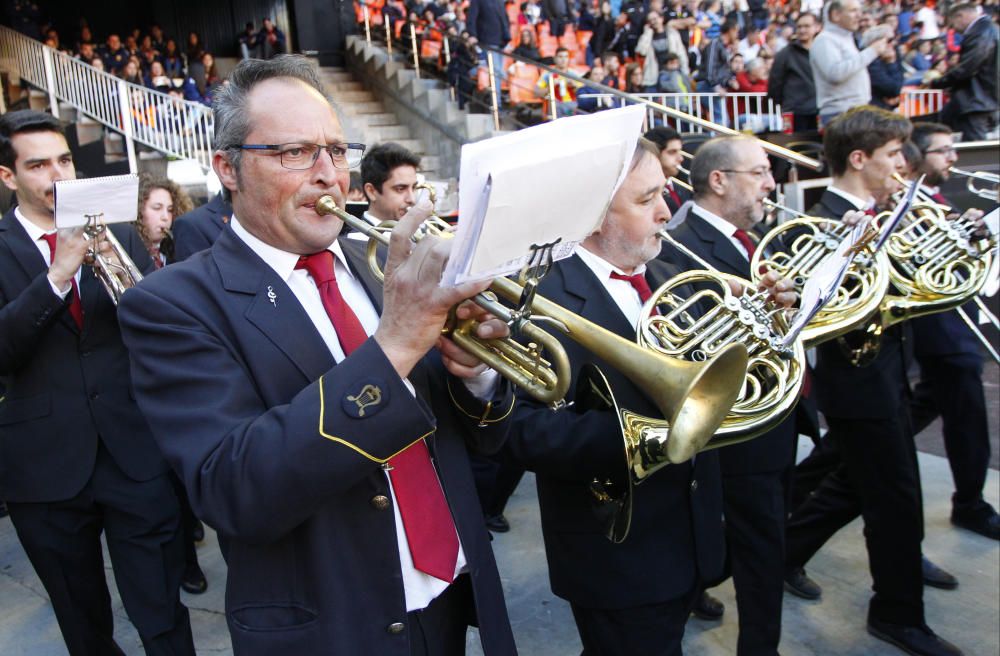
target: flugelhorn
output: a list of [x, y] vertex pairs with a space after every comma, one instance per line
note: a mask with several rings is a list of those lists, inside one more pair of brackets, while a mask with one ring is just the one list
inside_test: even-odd
[[[968, 191], [980, 197], [995, 203], [1000, 201], [1000, 175], [982, 171], [971, 171], [955, 167], [950, 167], [949, 172], [956, 175], [962, 176], [967, 178], [966, 182]], [[975, 186], [977, 181], [990, 185], [992, 188]]]
[[[122, 294], [142, 280], [143, 276], [120, 243], [102, 219], [103, 215], [86, 215], [87, 222], [83, 229], [83, 233], [91, 242], [84, 259], [86, 263], [93, 266], [95, 275], [101, 283], [114, 304], [118, 304]], [[102, 239], [109, 242], [114, 257], [105, 256], [102, 252], [101, 243]]]
[[[551, 380], [553, 391], [540, 395], [525, 383], [538, 379], [537, 357], [509, 360], [505, 355], [506, 351], [538, 350], [522, 346], [513, 340], [482, 340], [475, 336], [475, 322], [457, 322], [447, 328], [454, 341], [540, 401], [551, 403], [563, 397], [552, 398], [558, 390], [564, 391], [570, 380], [568, 357], [559, 342], [536, 324], [536, 320], [559, 331], [628, 377], [657, 407], [665, 419], [652, 419], [655, 431], [666, 432], [669, 426], [669, 439], [663, 441], [663, 459], [658, 464], [684, 461], [699, 451], [711, 438], [738, 397], [745, 373], [748, 359], [746, 348], [741, 344], [732, 344], [720, 350], [713, 359], [702, 362], [687, 362], [653, 353], [587, 320], [536, 294], [532, 298], [530, 307], [511, 310], [484, 292], [472, 300], [511, 326], [513, 333], [540, 343], [558, 364]], [[330, 196], [323, 196], [315, 203], [318, 214], [332, 214], [373, 241], [388, 244], [391, 221], [376, 227], [343, 211]], [[509, 302], [519, 304], [524, 290], [522, 285], [504, 277], [492, 282], [491, 291]], [[619, 542], [627, 533], [631, 510], [630, 494], [614, 513], [616, 530], [609, 529], [609, 537]], [[635, 426], [635, 432], [649, 431], [650, 425]], [[434, 227], [417, 234], [439, 234]], [[625, 433], [624, 438], [627, 445], [632, 436]], [[625, 491], [632, 485], [629, 477]]]

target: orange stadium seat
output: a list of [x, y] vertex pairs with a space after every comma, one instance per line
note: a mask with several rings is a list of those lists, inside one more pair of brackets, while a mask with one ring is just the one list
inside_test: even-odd
[[512, 105], [525, 104], [539, 104], [543, 101], [534, 94], [534, 89], [537, 83], [540, 73], [538, 68], [521, 62], [515, 62], [509, 69], [509, 97]]

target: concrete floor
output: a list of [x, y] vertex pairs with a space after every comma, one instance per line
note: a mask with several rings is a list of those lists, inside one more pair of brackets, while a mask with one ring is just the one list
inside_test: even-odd
[[[996, 656], [1000, 649], [1000, 543], [952, 527], [948, 521], [952, 483], [946, 459], [924, 451], [920, 455], [926, 518], [925, 554], [960, 578], [957, 591], [925, 590], [928, 624], [971, 656]], [[782, 651], [787, 655], [820, 656], [862, 656], [900, 654], [898, 650], [868, 636], [863, 625], [871, 586], [859, 520], [840, 532], [809, 564], [809, 572], [824, 588], [822, 602], [808, 602], [785, 596]], [[494, 544], [505, 588], [512, 625], [522, 656], [571, 656], [581, 651], [568, 604], [550, 594], [540, 531], [533, 477], [528, 475], [508, 504], [507, 515], [513, 528], [510, 533], [496, 536]], [[67, 654], [46, 596], [20, 546], [9, 520], [0, 519], [0, 655], [61, 656]], [[183, 595], [191, 613], [196, 645], [200, 654], [232, 654], [223, 612], [225, 567], [210, 530], [198, 552], [209, 581], [209, 590], [201, 596]], [[736, 612], [731, 582], [714, 590], [727, 606], [726, 616], [720, 624], [691, 619], [685, 639], [685, 652], [691, 656], [734, 654], [736, 641]], [[128, 655], [142, 654], [141, 645], [121, 605], [108, 567], [116, 618], [116, 638]], [[989, 364], [986, 382], [991, 405], [991, 432], [996, 438], [998, 389], [996, 367]], [[1000, 472], [991, 469], [985, 497], [996, 507], [1000, 496]], [[475, 634], [469, 633], [470, 655], [481, 654]], [[800, 456], [807, 452], [808, 440], [801, 440]], [[931, 436], [922, 436], [922, 442], [935, 441]]]

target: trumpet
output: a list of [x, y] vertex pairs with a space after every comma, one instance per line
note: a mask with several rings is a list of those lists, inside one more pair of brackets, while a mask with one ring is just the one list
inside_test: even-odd
[[[513, 340], [482, 340], [476, 337], [474, 321], [453, 322], [446, 331], [455, 342], [543, 403], [553, 403], [562, 400], [571, 378], [568, 358], [560, 342], [536, 324], [540, 322], [557, 330], [627, 376], [657, 407], [665, 419], [637, 419], [621, 426], [626, 446], [631, 438], [640, 442], [644, 433], [652, 431], [664, 436], [669, 426], [669, 437], [656, 442], [657, 467], [689, 459], [710, 440], [739, 394], [748, 360], [746, 348], [741, 344], [732, 344], [720, 350], [714, 358], [704, 362], [688, 362], [653, 353], [591, 322], [532, 292], [536, 279], [523, 285], [505, 278], [493, 280], [490, 291], [512, 303], [520, 303], [528, 286], [530, 304], [513, 310], [498, 302], [493, 295], [482, 293], [472, 299], [475, 303], [511, 326], [513, 333], [543, 345], [556, 364], [556, 370], [545, 376], [551, 388], [539, 393], [535, 381], [542, 377], [538, 347], [532, 344], [525, 347]], [[625, 471], [627, 480], [595, 482], [594, 494], [598, 503], [612, 509], [607, 520], [608, 538], [620, 543], [627, 535], [631, 516], [631, 475]], [[369, 242], [388, 244], [392, 221], [375, 227], [344, 212], [329, 195], [316, 201], [317, 213], [333, 215], [369, 238]], [[418, 239], [430, 235], [449, 236], [432, 226], [422, 227]], [[507, 356], [527, 352], [527, 357]]]
[[[949, 172], [956, 175], [962, 176], [967, 178], [967, 187], [968, 191], [980, 197], [995, 203], [1000, 201], [1000, 175], [981, 171], [971, 171], [955, 167], [950, 167]], [[976, 186], [976, 180], [992, 186], [992, 188]]]
[[[123, 293], [140, 282], [144, 277], [120, 243], [102, 219], [102, 214], [86, 215], [87, 222], [83, 229], [83, 233], [91, 242], [83, 261], [94, 267], [94, 273], [108, 294], [113, 303], [117, 305]], [[100, 244], [102, 238], [110, 244], [114, 257], [108, 257], [103, 254]]]

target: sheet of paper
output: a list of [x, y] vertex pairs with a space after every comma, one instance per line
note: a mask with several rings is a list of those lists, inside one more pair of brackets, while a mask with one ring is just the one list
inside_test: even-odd
[[909, 210], [912, 205], [917, 192], [921, 186], [925, 176], [922, 175], [916, 182], [910, 184], [908, 189], [902, 200], [893, 210], [889, 218], [880, 227], [881, 231], [878, 239], [873, 248], [873, 252], [878, 252], [898, 225], [901, 220]]
[[571, 255], [576, 244], [599, 226], [614, 193], [623, 181], [642, 127], [645, 111], [641, 105], [567, 118], [463, 146], [460, 170], [459, 219], [452, 254], [442, 280], [445, 286], [472, 280], [483, 280], [516, 272], [531, 255], [531, 246], [562, 239], [553, 255], [560, 259]]
[[865, 233], [869, 222], [865, 221], [859, 224], [842, 240], [837, 249], [828, 255], [813, 271], [807, 280], [801, 294], [800, 307], [782, 341], [782, 348], [789, 347], [808, 323], [834, 296], [854, 258], [851, 249]]
[[135, 175], [123, 175], [60, 181], [55, 183], [55, 224], [58, 229], [84, 226], [88, 222], [87, 215], [102, 215], [101, 220], [106, 224], [131, 222], [137, 219], [137, 211], [139, 178]]
[[1000, 235], [1000, 206], [982, 217], [983, 220], [991, 235]]

